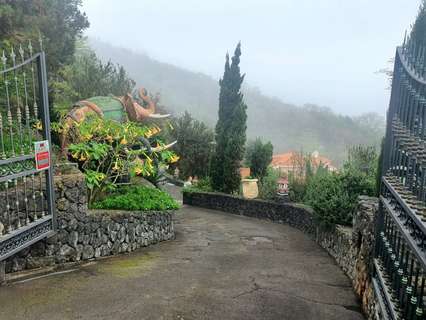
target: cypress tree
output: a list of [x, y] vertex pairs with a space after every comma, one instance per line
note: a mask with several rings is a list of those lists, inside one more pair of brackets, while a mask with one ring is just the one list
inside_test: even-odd
[[241, 92], [241, 86], [245, 76], [241, 74], [239, 65], [241, 53], [241, 44], [238, 43], [230, 65], [229, 54], [226, 55], [225, 68], [223, 77], [220, 81], [219, 109], [218, 113], [219, 117], [215, 129], [216, 149], [213, 157], [211, 169], [212, 186], [215, 190], [227, 193], [233, 193], [239, 190], [240, 180], [239, 168], [244, 155], [244, 147], [246, 140], [246, 122], [247, 118], [246, 111], [247, 107], [243, 100], [243, 95]]

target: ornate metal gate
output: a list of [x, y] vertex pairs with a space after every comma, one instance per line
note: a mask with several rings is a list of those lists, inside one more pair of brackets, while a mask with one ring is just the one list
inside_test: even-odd
[[[39, 240], [53, 234], [56, 227], [54, 204], [53, 178], [51, 166], [36, 166], [35, 142], [40, 141], [45, 141], [37, 145], [51, 146], [46, 66], [45, 55], [42, 50], [34, 55], [32, 46], [30, 42], [25, 51], [21, 45], [16, 52], [12, 49], [7, 53], [3, 51], [0, 57], [1, 66], [0, 75], [0, 261], [1, 261]], [[45, 165], [50, 158], [50, 154], [44, 153]]]
[[385, 173], [382, 179], [379, 213], [376, 224], [375, 273], [373, 280], [373, 284], [380, 303], [381, 314], [384, 319], [426, 319], [425, 303], [426, 261], [426, 101], [426, 67], [425, 62], [426, 48], [418, 46], [412, 39], [405, 39], [403, 46], [397, 48], [395, 62], [390, 105], [387, 117], [387, 127], [383, 168]]

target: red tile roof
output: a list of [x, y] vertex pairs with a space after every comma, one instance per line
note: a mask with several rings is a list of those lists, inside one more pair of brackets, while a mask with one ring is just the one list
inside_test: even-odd
[[293, 152], [289, 152], [284, 154], [273, 155], [272, 161], [271, 164], [273, 166], [292, 166], [293, 164]]
[[[295, 164], [295, 160], [301, 155], [298, 153], [293, 151], [282, 154], [274, 155], [271, 164], [274, 167], [291, 167]], [[317, 167], [320, 163], [328, 167], [333, 170], [336, 169], [333, 164], [331, 160], [323, 156], [321, 156], [317, 153], [313, 153], [312, 157], [311, 157], [313, 165]]]

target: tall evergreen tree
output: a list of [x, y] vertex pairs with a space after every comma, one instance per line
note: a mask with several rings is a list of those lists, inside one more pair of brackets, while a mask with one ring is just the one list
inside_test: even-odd
[[229, 54], [226, 55], [225, 68], [223, 78], [219, 81], [220, 87], [218, 121], [216, 127], [216, 148], [212, 163], [211, 171], [212, 185], [215, 190], [228, 193], [233, 193], [239, 190], [240, 178], [239, 170], [244, 154], [244, 147], [246, 139], [246, 124], [247, 118], [246, 111], [247, 107], [243, 100], [243, 95], [241, 92], [241, 86], [245, 76], [241, 74], [239, 65], [241, 53], [241, 44], [239, 43], [236, 48], [230, 65]]

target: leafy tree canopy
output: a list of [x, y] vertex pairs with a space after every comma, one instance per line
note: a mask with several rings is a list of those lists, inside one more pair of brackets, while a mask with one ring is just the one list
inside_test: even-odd
[[370, 176], [375, 176], [377, 168], [377, 164], [378, 158], [377, 151], [375, 146], [371, 146], [357, 145], [358, 146], [353, 146], [349, 148], [347, 160], [344, 165], [345, 170], [350, 168], [363, 173]]
[[121, 96], [132, 91], [135, 85], [135, 83], [128, 75], [122, 66], [115, 65], [111, 62], [104, 63], [100, 61], [94, 52], [84, 44], [86, 42], [79, 41], [74, 59], [71, 64], [65, 66], [59, 70], [56, 79], [51, 83], [54, 95], [54, 102], [64, 108], [69, 109], [71, 103], [83, 99], [95, 96], [105, 96], [111, 94], [117, 96]]
[[49, 56], [48, 61], [48, 65], [49, 73], [54, 75], [63, 65], [70, 62], [73, 56], [75, 47], [75, 41], [89, 25], [87, 17], [84, 12], [80, 12], [81, 0], [34, 0], [30, 1], [26, 0], [0, 0], [0, 39], [2, 39], [1, 47], [8, 49], [11, 45], [15, 45], [32, 40], [35, 47], [41, 34], [43, 41], [43, 47]]
[[177, 145], [175, 147], [176, 152], [181, 156], [178, 166], [180, 171], [180, 175], [184, 180], [190, 176], [204, 177], [208, 175], [209, 165], [213, 147], [214, 135], [213, 130], [208, 127], [207, 125], [200, 121], [193, 119], [190, 113], [186, 112], [181, 116], [173, 120], [173, 126], [175, 130], [172, 133], [173, 138], [178, 141]]
[[247, 145], [245, 157], [246, 164], [250, 167], [252, 176], [262, 179], [266, 175], [268, 167], [272, 160], [273, 150], [273, 145], [269, 141], [265, 143], [259, 138], [257, 138], [253, 141], [249, 141]]

